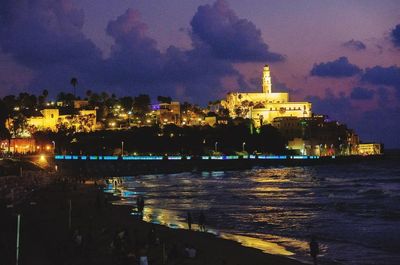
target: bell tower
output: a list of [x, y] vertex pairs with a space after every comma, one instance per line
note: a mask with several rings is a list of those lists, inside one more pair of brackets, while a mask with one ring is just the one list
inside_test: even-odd
[[265, 65], [263, 69], [262, 84], [263, 93], [269, 94], [270, 92], [271, 94], [271, 79], [269, 65]]

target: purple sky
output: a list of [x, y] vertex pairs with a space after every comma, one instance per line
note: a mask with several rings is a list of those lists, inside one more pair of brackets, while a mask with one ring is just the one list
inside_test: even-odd
[[309, 100], [313, 102], [314, 112], [327, 114], [332, 118], [346, 123], [358, 132], [364, 141], [382, 141], [389, 147], [400, 147], [400, 3], [396, 0], [323, 1], [317, 0], [292, 1], [240, 0], [214, 1], [174, 0], [164, 1], [144, 0], [140, 1], [126, 0], [111, 1], [107, 0], [3, 0], [0, 6], [0, 96], [26, 91], [39, 93], [46, 88], [54, 98], [60, 90], [72, 90], [68, 82], [72, 76], [78, 77], [78, 88], [82, 96], [87, 89], [113, 92], [120, 96], [147, 93], [154, 97], [158, 95], [169, 95], [179, 100], [187, 100], [201, 104], [224, 96], [227, 91], [252, 91], [260, 88], [261, 67], [266, 63], [270, 64], [273, 77], [273, 89], [290, 91], [292, 100]]

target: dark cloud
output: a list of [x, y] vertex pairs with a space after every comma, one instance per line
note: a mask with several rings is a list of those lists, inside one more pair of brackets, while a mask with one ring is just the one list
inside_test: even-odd
[[324, 63], [314, 64], [313, 69], [312, 67], [311, 74], [312, 76], [327, 77], [339, 78], [350, 77], [355, 75], [361, 72], [362, 70], [356, 65], [349, 63], [347, 57], [341, 57], [334, 61]]
[[[138, 12], [129, 8], [126, 12], [115, 20], [109, 22], [107, 28], [107, 32], [115, 41], [110, 57], [105, 62], [103, 70], [103, 77], [105, 83], [123, 88], [131, 88], [146, 87], [147, 93], [162, 93], [177, 96], [193, 97], [200, 101], [204, 101], [212, 97], [218, 96], [218, 91], [222, 91], [221, 78], [229, 76], [242, 80], [241, 76], [234, 68], [232, 63], [218, 59], [212, 56], [210, 49], [203, 45], [198, 45], [189, 50], [183, 50], [174, 46], [170, 46], [164, 54], [158, 49], [156, 41], [147, 36], [147, 26], [140, 20], [140, 16]], [[179, 93], [175, 92], [179, 88]]]
[[347, 97], [343, 94], [338, 95], [340, 96], [335, 96], [329, 88], [325, 92], [325, 97], [311, 96], [306, 97], [306, 100], [312, 103], [313, 112], [319, 114], [327, 115], [331, 118], [339, 121], [348, 123], [352, 119], [350, 118], [352, 111], [351, 99]]
[[110, 57], [104, 61], [104, 74], [105, 82], [110, 85], [115, 84], [124, 87], [132, 87], [136, 84], [145, 84], [160, 80], [163, 61], [163, 56], [157, 47], [157, 42], [146, 35], [147, 31], [147, 26], [141, 21], [139, 12], [129, 8], [125, 13], [116, 19], [109, 22], [106, 31], [114, 40], [114, 44], [112, 48]]
[[358, 51], [367, 49], [366, 48], [366, 46], [363, 42], [356, 40], [352, 39], [348, 41], [343, 43], [342, 46], [350, 49]]
[[270, 51], [268, 45], [263, 41], [260, 30], [249, 20], [239, 18], [236, 14], [228, 5], [224, 0], [218, 0], [212, 5], [204, 5], [199, 7], [191, 22], [192, 30], [192, 34], [201, 41], [210, 47], [214, 55], [218, 58], [243, 62], [254, 62], [256, 61], [269, 62], [284, 61], [284, 56]]
[[380, 85], [391, 86], [395, 88], [396, 92], [400, 99], [400, 67], [394, 65], [389, 67], [375, 66], [371, 68], [367, 68], [364, 73], [361, 79], [364, 82], [371, 83], [369, 84]]
[[[147, 35], [147, 25], [141, 21], [139, 13], [129, 8], [125, 13], [108, 23], [105, 31], [114, 41], [109, 57], [105, 59], [97, 47], [82, 32], [84, 17], [83, 11], [74, 7], [72, 0], [39, 0], [35, 1], [23, 0], [19, 1], [5, 0], [0, 6], [0, 50], [22, 66], [32, 70], [32, 81], [26, 86], [39, 92], [45, 87], [54, 95], [69, 86], [69, 79], [75, 75], [79, 81], [79, 89], [106, 90], [123, 94], [148, 93], [153, 96], [161, 94], [193, 99], [200, 103], [207, 102], [210, 98], [221, 97], [221, 91], [227, 90], [223, 86], [221, 80], [226, 77], [236, 80], [239, 85], [245, 85], [243, 76], [233, 67], [232, 60], [223, 60], [215, 55], [213, 48], [195, 34], [196, 30], [192, 29], [190, 35], [194, 44], [193, 49], [185, 50], [172, 46], [162, 53], [157, 46], [157, 42]], [[261, 34], [254, 47], [248, 46], [239, 50], [239, 54], [261, 55], [261, 59], [279, 60], [269, 50], [265, 43], [264, 50], [260, 49]], [[260, 33], [251, 22], [236, 18], [235, 32], [239, 38], [246, 38], [244, 30], [250, 30], [249, 34]], [[224, 21], [226, 13], [215, 13], [214, 18], [220, 15]], [[233, 11], [226, 7], [225, 11], [234, 15]], [[224, 2], [217, 2], [214, 6], [222, 6]], [[256, 52], [251, 52], [252, 47]]]
[[19, 63], [32, 68], [51, 68], [55, 65], [64, 65], [74, 67], [88, 67], [93, 63], [100, 58], [100, 52], [91, 41], [84, 36], [81, 31], [84, 19], [83, 15], [83, 11], [75, 8], [66, 1], [50, 0], [38, 0], [33, 2], [28, 0], [15, 1], [11, 0], [3, 0], [0, 6], [0, 44], [4, 53], [11, 54]]
[[391, 32], [391, 38], [393, 43], [396, 47], [400, 47], [400, 24], [398, 24]]
[[351, 99], [356, 100], [369, 100], [373, 98], [375, 93], [375, 91], [373, 90], [361, 87], [356, 87], [352, 89], [350, 96]]

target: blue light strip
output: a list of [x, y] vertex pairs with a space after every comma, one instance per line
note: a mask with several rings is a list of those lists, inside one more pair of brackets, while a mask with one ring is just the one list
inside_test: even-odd
[[299, 156], [291, 156], [292, 159], [307, 159], [310, 157], [301, 155]]
[[287, 159], [287, 157], [285, 156], [268, 155], [261, 155], [257, 157], [259, 158], [258, 159], [272, 160], [281, 159]]
[[167, 159], [170, 160], [182, 160], [182, 156], [168, 156]]
[[103, 159], [106, 160], [118, 160], [118, 156], [104, 156]]
[[125, 160], [163, 160], [163, 156], [123, 156], [122, 159]]
[[[237, 155], [229, 155], [227, 156], [201, 156], [201, 160], [233, 160], [248, 159], [271, 160], [277, 160], [292, 159], [296, 160], [311, 159], [319, 159], [322, 157], [318, 156], [294, 155], [293, 156], [277, 155], [245, 155], [241, 157]], [[76, 155], [55, 155], [54, 158], [56, 160], [99, 160], [114, 161], [119, 160], [119, 156], [97, 156], [93, 155], [89, 156], [84, 155], [80, 156]], [[137, 156], [121, 156], [122, 160], [147, 160], [151, 161], [154, 160], [163, 160], [164, 158], [168, 160], [190, 160], [194, 157], [190, 156]], [[328, 158], [335, 159], [337, 156], [328, 156]]]

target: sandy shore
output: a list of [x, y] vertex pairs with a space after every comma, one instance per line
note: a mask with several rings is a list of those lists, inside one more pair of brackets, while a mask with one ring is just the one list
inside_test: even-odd
[[[20, 264], [138, 264], [138, 255], [148, 255], [149, 265], [162, 264], [187, 264], [228, 265], [267, 264], [298, 265], [303, 263], [280, 256], [266, 254], [256, 249], [244, 247], [234, 241], [218, 238], [211, 234], [180, 229], [172, 229], [162, 226], [149, 224], [140, 220], [137, 216], [131, 215], [132, 209], [127, 206], [116, 206], [110, 204], [114, 198], [103, 193], [92, 182], [84, 184], [73, 184], [65, 185], [61, 183], [52, 184], [32, 194], [28, 200], [13, 208], [2, 208], [0, 214], [0, 224], [3, 230], [0, 236], [0, 256], [5, 264], [15, 264], [16, 226], [16, 215], [21, 213], [21, 227]], [[114, 241], [116, 233], [123, 230], [127, 231], [123, 251], [117, 251], [121, 248], [112, 248], [118, 241]], [[193, 246], [197, 253], [194, 259], [185, 257], [184, 250], [186, 244]], [[75, 242], [73, 234], [78, 229], [83, 240], [81, 246]], [[70, 200], [72, 205], [71, 224], [73, 228], [69, 229], [69, 220]], [[149, 233], [152, 227], [156, 230], [154, 234]]]

